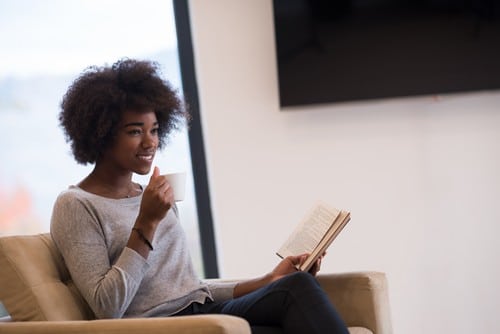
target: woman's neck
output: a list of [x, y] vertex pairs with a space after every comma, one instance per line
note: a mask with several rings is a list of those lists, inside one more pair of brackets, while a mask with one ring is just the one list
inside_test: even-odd
[[79, 187], [88, 192], [101, 196], [109, 198], [118, 199], [137, 196], [142, 193], [142, 188], [137, 184], [132, 181], [132, 172], [121, 176], [113, 175], [95, 168], [89, 175], [78, 184]]

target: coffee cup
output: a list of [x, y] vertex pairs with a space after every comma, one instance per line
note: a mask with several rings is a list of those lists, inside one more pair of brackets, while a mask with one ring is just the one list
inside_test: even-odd
[[175, 202], [176, 201], [180, 201], [184, 200], [185, 193], [186, 173], [184, 172], [178, 172], [174, 173], [170, 173], [162, 176], [165, 177], [167, 181], [173, 189]]

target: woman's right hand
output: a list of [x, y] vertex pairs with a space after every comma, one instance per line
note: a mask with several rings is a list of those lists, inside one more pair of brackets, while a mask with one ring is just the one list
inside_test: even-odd
[[174, 196], [173, 189], [164, 177], [160, 175], [159, 167], [154, 167], [153, 173], [148, 184], [144, 190], [140, 208], [140, 210], [136, 225], [143, 225], [140, 227], [149, 228], [155, 228], [166, 215], [168, 211], [174, 204]]

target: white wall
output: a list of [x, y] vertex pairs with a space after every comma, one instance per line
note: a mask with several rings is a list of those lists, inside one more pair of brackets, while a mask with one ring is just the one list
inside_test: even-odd
[[259, 275], [271, 269], [278, 261], [274, 253], [293, 227], [318, 198], [352, 211], [351, 223], [330, 249], [322, 267], [323, 272], [377, 270], [386, 272], [389, 280], [394, 333], [499, 333], [500, 323], [496, 318], [500, 305], [500, 267], [498, 242], [500, 215], [500, 92], [493, 92], [341, 104], [279, 111], [271, 0], [190, 0], [202, 119], [207, 151], [209, 175], [221, 270], [224, 277], [242, 277]]

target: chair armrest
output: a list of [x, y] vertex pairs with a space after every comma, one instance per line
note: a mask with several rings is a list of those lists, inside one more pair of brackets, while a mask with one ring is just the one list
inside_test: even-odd
[[351, 273], [331, 274], [322, 274], [318, 275], [318, 280], [323, 288], [327, 293], [341, 316], [349, 327], [358, 326], [368, 328], [375, 334], [392, 334], [392, 329], [389, 306], [387, 280], [385, 274], [380, 272], [355, 272]]
[[43, 334], [47, 333], [56, 334], [86, 334], [90, 333], [97, 334], [166, 334], [170, 333], [181, 334], [251, 334], [250, 326], [244, 319], [228, 315], [194, 315], [192, 316], [180, 316], [157, 318], [112, 319], [95, 320], [85, 321], [41, 321], [0, 323], [0, 332], [3, 334]]

